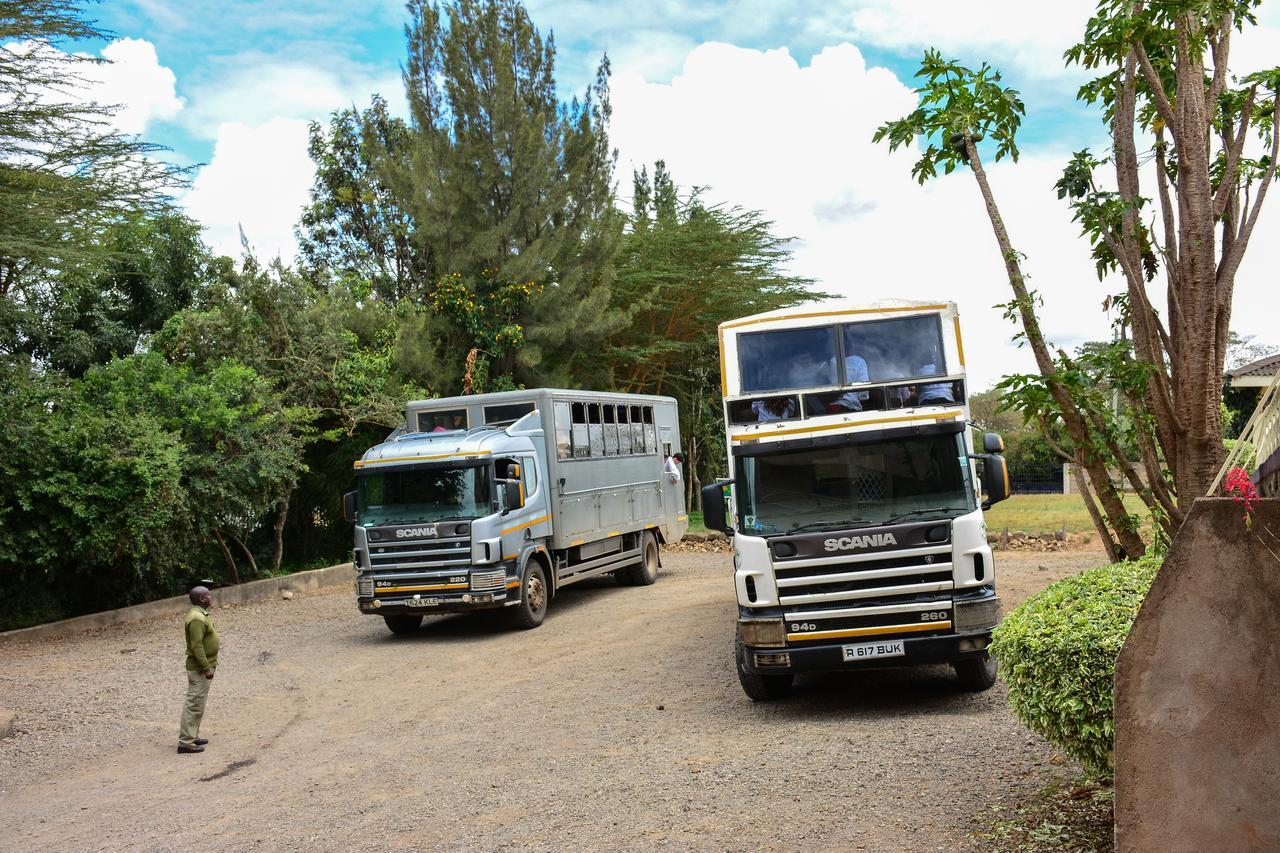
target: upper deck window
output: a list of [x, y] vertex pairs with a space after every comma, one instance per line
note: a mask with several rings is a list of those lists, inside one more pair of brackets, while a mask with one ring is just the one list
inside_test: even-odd
[[468, 428], [468, 419], [466, 409], [450, 409], [446, 410], [424, 411], [417, 413], [417, 432], [440, 432], [458, 430], [464, 430]]
[[737, 339], [742, 391], [748, 393], [835, 385], [840, 384], [837, 366], [837, 340], [835, 327], [793, 329], [743, 334]]
[[527, 414], [531, 413], [535, 407], [533, 402], [520, 402], [513, 403], [484, 406], [484, 415], [485, 423], [491, 425], [497, 424], [512, 423]]
[[843, 325], [842, 340], [846, 374], [845, 385], [860, 382], [883, 382], [945, 375], [941, 323], [937, 315], [879, 320]]

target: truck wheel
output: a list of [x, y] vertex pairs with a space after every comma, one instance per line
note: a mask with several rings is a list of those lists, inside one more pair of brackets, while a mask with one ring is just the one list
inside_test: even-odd
[[383, 618], [387, 626], [394, 634], [401, 635], [415, 633], [419, 628], [423, 620], [423, 615], [398, 614], [394, 615], [386, 614]]
[[618, 577], [623, 584], [636, 586], [651, 585], [656, 581], [659, 568], [659, 552], [657, 540], [651, 533], [646, 533], [642, 547], [642, 561], [619, 572]]
[[995, 683], [998, 666], [996, 661], [987, 654], [981, 658], [968, 659], [953, 662], [953, 667], [956, 673], [959, 685], [964, 690], [976, 692], [984, 691], [992, 687]]
[[744, 692], [754, 702], [770, 701], [787, 697], [791, 692], [794, 680], [794, 674], [764, 675], [747, 671], [743, 663], [744, 651], [739, 647], [735, 654], [735, 662], [739, 681]]
[[512, 627], [524, 630], [538, 627], [543, 621], [547, 608], [549, 592], [545, 571], [540, 560], [530, 559], [526, 565], [520, 591], [520, 600], [518, 604], [507, 611]]

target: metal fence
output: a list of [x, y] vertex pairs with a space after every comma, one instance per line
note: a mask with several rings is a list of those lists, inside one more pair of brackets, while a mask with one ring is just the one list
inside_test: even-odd
[[1046, 494], [1055, 493], [1060, 494], [1064, 492], [1063, 465], [1056, 463], [1045, 464], [1009, 464], [1008, 470], [1011, 489], [1014, 494]]

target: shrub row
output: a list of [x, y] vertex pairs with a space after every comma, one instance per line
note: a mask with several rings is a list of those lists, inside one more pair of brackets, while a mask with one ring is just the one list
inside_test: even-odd
[[1111, 774], [1114, 736], [1113, 681], [1117, 658], [1162, 560], [1147, 556], [1141, 560], [1101, 566], [1055, 583], [1006, 616], [996, 630], [991, 650], [998, 660], [1007, 683], [1010, 707], [1026, 726], [1099, 774]]

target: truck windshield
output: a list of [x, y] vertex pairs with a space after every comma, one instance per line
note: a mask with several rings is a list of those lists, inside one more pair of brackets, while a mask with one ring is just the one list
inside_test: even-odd
[[398, 523], [417, 523], [449, 518], [477, 518], [491, 513], [491, 493], [489, 468], [481, 466], [378, 471], [360, 475], [358, 487], [358, 507], [360, 523], [365, 526]]
[[757, 535], [878, 525], [909, 519], [949, 518], [974, 510], [975, 504], [968, 454], [963, 434], [925, 435], [868, 443], [739, 458], [736, 464], [737, 504], [739, 527], [744, 533]]

